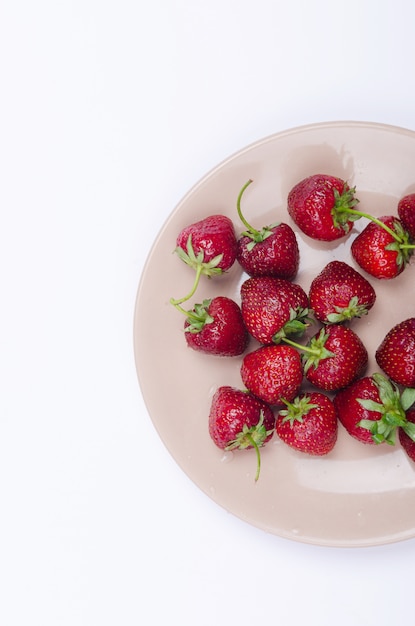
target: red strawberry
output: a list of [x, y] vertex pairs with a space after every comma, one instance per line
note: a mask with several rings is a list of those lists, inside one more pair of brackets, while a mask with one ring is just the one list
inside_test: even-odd
[[246, 229], [238, 240], [237, 260], [245, 272], [251, 276], [272, 276], [289, 280], [295, 279], [299, 265], [299, 249], [296, 237], [292, 228], [284, 223], [275, 223], [257, 230], [247, 222], [242, 213], [240, 203], [243, 192], [253, 180], [249, 180], [242, 189], [238, 197], [237, 206], [238, 214]]
[[372, 444], [379, 444], [385, 442], [391, 445], [395, 445], [396, 430], [401, 427], [411, 436], [415, 436], [413, 426], [408, 426], [405, 412], [413, 403], [415, 399], [415, 389], [407, 389], [400, 393], [399, 388], [381, 374], [376, 373], [371, 376], [364, 377], [356, 381], [345, 389], [338, 392], [333, 400], [338, 418], [350, 435], [363, 443]]
[[272, 437], [275, 425], [275, 417], [271, 408], [264, 402], [249, 393], [230, 386], [223, 386], [218, 388], [212, 399], [209, 417], [209, 435], [218, 448], [226, 450], [255, 448], [257, 455], [257, 469], [255, 480], [259, 478], [260, 468], [260, 455], [259, 448], [265, 445]]
[[415, 240], [415, 192], [407, 195], [400, 199], [398, 203], [398, 215], [404, 227], [409, 234], [411, 240]]
[[265, 345], [279, 342], [282, 337], [293, 334], [301, 334], [307, 328], [308, 300], [307, 295], [301, 286], [283, 279], [263, 276], [259, 277], [252, 277], [243, 282], [241, 286], [241, 311], [246, 326], [250, 334], [259, 342]]
[[386, 335], [376, 351], [375, 355], [376, 361], [379, 366], [386, 374], [391, 379], [395, 382], [406, 387], [415, 387], [415, 318], [409, 318], [395, 325]]
[[328, 263], [325, 267], [311, 283], [309, 294], [310, 307], [313, 311], [316, 318], [323, 323], [339, 323], [367, 314], [374, 304], [376, 299], [376, 293], [369, 281], [353, 268], [345, 262], [336, 260]]
[[303, 353], [304, 374], [307, 380], [317, 387], [321, 389], [334, 391], [345, 387], [357, 378], [363, 374], [368, 362], [368, 353], [362, 341], [354, 331], [344, 325], [332, 324], [321, 328], [310, 340], [306, 346], [302, 346], [284, 337], [285, 342], [300, 349]]
[[369, 274], [379, 279], [393, 279], [403, 271], [413, 252], [413, 246], [409, 242], [409, 235], [405, 230], [400, 220], [393, 216], [383, 216], [377, 221], [371, 221], [353, 241], [351, 247], [352, 256], [358, 265]]
[[204, 300], [202, 304], [196, 304], [192, 311], [185, 311], [178, 306], [176, 307], [187, 315], [184, 325], [187, 345], [197, 351], [219, 356], [237, 356], [243, 353], [248, 345], [249, 335], [242, 318], [241, 310], [237, 303], [227, 297], [219, 296], [212, 299]]
[[280, 438], [291, 447], [302, 452], [319, 456], [329, 453], [333, 448], [337, 439], [338, 426], [336, 412], [333, 404], [329, 397], [319, 392], [302, 393], [291, 402], [286, 402], [287, 408], [279, 411], [277, 415], [275, 430]]
[[[399, 428], [399, 439], [402, 446], [404, 450], [408, 456], [412, 461], [415, 461], [415, 408], [412, 408], [405, 412], [407, 421], [406, 430]], [[407, 433], [411, 431], [411, 436]]]
[[282, 399], [290, 401], [298, 394], [303, 378], [303, 373], [300, 354], [293, 348], [289, 346], [278, 344], [279, 345], [262, 346], [244, 356], [241, 367], [241, 374], [242, 382], [249, 391], [259, 398], [271, 405], [283, 405]]
[[292, 219], [303, 232], [314, 239], [326, 241], [332, 241], [342, 237], [349, 233], [353, 225], [353, 221], [361, 215], [355, 215], [349, 210], [359, 202], [355, 197], [355, 188], [350, 188], [348, 184], [340, 178], [324, 174], [316, 174], [308, 177], [296, 184], [288, 194], [288, 211]]
[[171, 298], [171, 304], [179, 304], [189, 299], [195, 293], [201, 274], [211, 277], [228, 271], [236, 261], [237, 247], [237, 241], [232, 220], [226, 216], [222, 215], [211, 215], [182, 229], [177, 237], [175, 251], [181, 260], [194, 269], [196, 273], [195, 279], [192, 289], [185, 297], [175, 300]]

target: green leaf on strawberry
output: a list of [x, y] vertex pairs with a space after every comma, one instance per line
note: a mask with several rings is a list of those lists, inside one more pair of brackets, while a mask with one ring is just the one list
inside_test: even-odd
[[236, 449], [243, 450], [252, 447], [256, 451], [257, 464], [257, 468], [255, 476], [255, 482], [257, 482], [260, 474], [261, 466], [261, 457], [259, 448], [263, 446], [265, 442], [273, 433], [275, 429], [267, 430], [264, 424], [264, 413], [261, 409], [259, 422], [257, 424], [250, 427], [246, 424], [243, 425], [242, 431], [239, 432], [234, 440], [230, 441], [224, 450], [229, 451]]
[[279, 343], [287, 336], [295, 335], [299, 337], [303, 335], [307, 329], [311, 321], [309, 317], [309, 309], [299, 307], [295, 309], [291, 307], [290, 311], [290, 315], [289, 319], [279, 331], [273, 335], [272, 339], [273, 343]]
[[201, 249], [196, 256], [192, 242], [192, 235], [189, 235], [187, 242], [186, 251], [178, 245], [175, 250], [180, 259], [195, 270], [200, 270], [201, 273], [207, 276], [211, 276], [215, 274], [221, 274], [223, 270], [219, 266], [220, 263], [223, 257], [223, 252], [207, 262], [204, 261], [204, 254]]
[[368, 313], [368, 310], [366, 305], [359, 304], [359, 300], [357, 296], [353, 296], [349, 302], [347, 307], [334, 306], [335, 312], [331, 313], [327, 315], [327, 321], [330, 323], [340, 323], [347, 320], [348, 321], [354, 318], [359, 318]]
[[401, 395], [401, 404], [404, 410], [406, 411], [410, 409], [415, 402], [415, 388], [411, 388], [407, 387], [409, 388], [405, 388]]
[[295, 421], [299, 421], [302, 422], [304, 417], [311, 409], [316, 408], [320, 405], [316, 404], [313, 404], [310, 399], [308, 395], [304, 394], [304, 395], [296, 397], [293, 402], [289, 402], [284, 399], [282, 400], [287, 407], [287, 409], [283, 409], [279, 411], [279, 415], [283, 417], [282, 423], [290, 422], [292, 426]]
[[206, 299], [200, 304], [198, 303], [194, 305], [194, 309], [186, 312], [187, 316], [186, 320], [188, 324], [185, 329], [185, 332], [198, 333], [202, 330], [205, 325], [213, 322], [214, 318], [209, 314], [208, 310], [211, 303], [211, 299]]
[[375, 443], [379, 444], [385, 442], [390, 445], [395, 445], [396, 435], [397, 428], [402, 428], [411, 438], [415, 440], [415, 425], [407, 421], [405, 411], [412, 405], [415, 400], [415, 389], [407, 389], [401, 393], [397, 385], [381, 374], [377, 373], [372, 375], [372, 379], [378, 390], [380, 403], [369, 399], [356, 398], [358, 403], [367, 410], [379, 413], [379, 419], [375, 420], [361, 420], [357, 425], [362, 428], [369, 430]]
[[346, 233], [349, 231], [348, 222], [354, 222], [361, 218], [359, 214], [350, 214], [349, 211], [351, 209], [359, 203], [359, 200], [355, 197], [356, 187], [350, 188], [346, 186], [341, 194], [336, 187], [333, 188], [334, 198], [335, 202], [331, 212], [333, 218], [334, 226], [337, 228], [343, 228]]

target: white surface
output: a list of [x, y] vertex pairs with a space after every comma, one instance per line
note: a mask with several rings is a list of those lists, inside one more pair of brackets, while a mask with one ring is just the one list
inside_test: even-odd
[[137, 287], [143, 265], [156, 234], [175, 205], [194, 183], [221, 160], [262, 136], [302, 124], [343, 118], [374, 121], [415, 128], [413, 77], [415, 5], [407, 1], [292, 2], [231, 0], [152, 2], [75, 0], [66, 2], [9, 0], [0, 4], [0, 264], [1, 268], [0, 403], [0, 623], [6, 626], [211, 625], [239, 624], [382, 625], [403, 621], [407, 615], [415, 551], [415, 540], [369, 549], [331, 549], [308, 546], [270, 536], [235, 519], [200, 493], [174, 463], [156, 434], [141, 397], [133, 360], [132, 321]]

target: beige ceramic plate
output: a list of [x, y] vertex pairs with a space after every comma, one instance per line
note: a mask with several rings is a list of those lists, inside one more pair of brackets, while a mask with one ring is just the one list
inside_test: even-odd
[[[335, 449], [327, 457], [313, 458], [294, 451], [274, 437], [262, 451], [262, 467], [259, 482], [254, 483], [255, 459], [253, 451], [224, 453], [215, 447], [208, 436], [207, 421], [212, 394], [220, 384], [241, 386], [239, 370], [242, 358], [230, 359], [201, 355], [187, 348], [182, 332], [183, 318], [169, 303], [170, 297], [180, 297], [188, 292], [193, 281], [193, 272], [172, 253], [178, 232], [186, 225], [213, 213], [224, 213], [232, 218], [238, 233], [242, 230], [236, 211], [236, 198], [241, 187], [251, 177], [254, 182], [244, 194], [243, 209], [248, 221], [259, 227], [280, 220], [292, 224], [286, 210], [286, 198], [291, 187], [302, 178], [315, 173], [332, 174], [343, 178], [356, 187], [361, 209], [378, 216], [396, 212], [398, 198], [415, 190], [415, 133], [401, 128], [369, 123], [335, 122], [300, 127], [268, 137], [246, 148], [219, 165], [191, 189], [172, 213], [155, 241], [144, 270], [138, 292], [134, 323], [134, 344], [138, 376], [145, 402], [156, 429], [167, 448], [185, 473], [214, 501], [239, 518], [270, 533], [298, 541], [327, 546], [369, 546], [415, 537], [415, 464], [408, 460], [400, 446], [366, 446], [352, 439], [341, 426]], [[373, 355], [384, 334], [396, 323], [415, 314], [415, 268], [412, 264], [394, 281], [371, 281], [377, 292], [377, 302], [368, 316], [353, 322], [353, 327], [365, 343], [371, 356], [368, 373], [378, 370]], [[338, 259], [352, 262], [349, 251], [351, 241], [367, 222], [359, 220], [352, 235], [336, 244], [315, 243], [296, 230], [301, 252], [300, 270], [295, 281], [307, 289], [312, 279], [330, 260]], [[239, 287], [245, 277], [236, 264], [227, 275], [202, 281], [192, 303], [223, 293], [239, 300]]]

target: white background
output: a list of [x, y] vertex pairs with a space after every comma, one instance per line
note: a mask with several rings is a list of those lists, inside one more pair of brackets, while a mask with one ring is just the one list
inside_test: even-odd
[[386, 1], [280, 0], [152, 0], [146, 3], [132, 0], [1, 0], [0, 5], [0, 622], [1, 626], [122, 626], [171, 624], [175, 626], [256, 625], [382, 626], [406, 621], [412, 606], [415, 541], [363, 549], [335, 549], [305, 545], [265, 534], [228, 514], [202, 494], [176, 465], [156, 433], [141, 396], [134, 364], [132, 328], [136, 292], [143, 266], [157, 232], [183, 195], [211, 168], [246, 145], [286, 128], [327, 120], [361, 120], [394, 124], [415, 130], [414, 82], [415, 36], [415, 4], [408, 0]]

